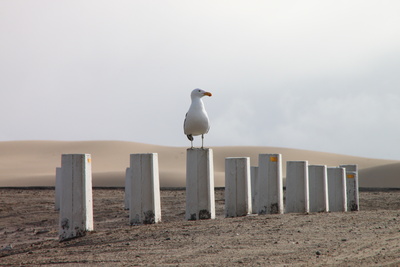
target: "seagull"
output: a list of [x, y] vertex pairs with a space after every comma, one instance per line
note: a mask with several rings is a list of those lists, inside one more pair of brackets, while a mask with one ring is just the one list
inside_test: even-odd
[[211, 98], [212, 94], [201, 89], [194, 89], [191, 93], [191, 104], [185, 118], [184, 125], [184, 133], [188, 138], [191, 142], [191, 147], [193, 150], [193, 140], [194, 140], [193, 136], [202, 135], [202, 150], [203, 148], [204, 138], [204, 134], [208, 133], [210, 127], [209, 120], [207, 113], [205, 109], [204, 104], [201, 98], [205, 96], [210, 96]]

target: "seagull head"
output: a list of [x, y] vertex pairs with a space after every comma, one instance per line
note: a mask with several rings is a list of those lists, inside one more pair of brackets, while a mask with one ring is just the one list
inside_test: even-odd
[[213, 95], [209, 92], [196, 88], [198, 89], [194, 89], [191, 94], [191, 98], [200, 98], [206, 96], [211, 96]]

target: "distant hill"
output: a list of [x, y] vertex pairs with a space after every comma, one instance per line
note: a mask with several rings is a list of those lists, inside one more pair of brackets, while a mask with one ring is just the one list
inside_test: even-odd
[[[61, 166], [61, 154], [80, 153], [87, 153], [92, 155], [93, 186], [124, 186], [125, 171], [129, 164], [129, 155], [135, 153], [159, 153], [160, 183], [162, 187], [184, 187], [186, 171], [186, 147], [168, 147], [131, 142], [115, 141], [11, 141], [9, 142], [0, 142], [0, 186], [55, 186], [55, 168]], [[225, 157], [250, 157], [252, 166], [258, 166], [258, 155], [265, 153], [281, 153], [283, 160], [283, 175], [286, 175], [286, 161], [301, 160], [306, 160], [311, 164], [322, 164], [330, 166], [337, 166], [343, 164], [359, 164], [360, 187], [400, 187], [400, 161], [365, 158], [344, 155], [287, 148], [271, 147], [227, 146], [225, 147], [212, 147], [214, 154], [215, 186], [224, 186]]]

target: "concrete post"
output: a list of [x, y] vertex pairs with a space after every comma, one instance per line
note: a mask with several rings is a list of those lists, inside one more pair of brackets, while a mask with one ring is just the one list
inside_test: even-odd
[[130, 180], [130, 189], [129, 216], [130, 224], [151, 224], [161, 222], [161, 212], [160, 191], [159, 180], [158, 157], [158, 153], [150, 153], [146, 154], [131, 154], [130, 157]]
[[251, 176], [251, 190], [252, 208], [252, 212], [253, 214], [257, 214], [258, 210], [257, 211], [258, 192], [258, 167], [256, 166], [251, 166], [250, 170]]
[[308, 161], [287, 161], [286, 194], [286, 213], [305, 213], [309, 212], [309, 189], [308, 166]]
[[55, 191], [55, 210], [58, 211], [60, 210], [61, 191], [62, 175], [62, 171], [61, 167], [57, 167], [56, 170], [56, 174]]
[[347, 206], [347, 210], [350, 211], [359, 211], [359, 200], [358, 179], [358, 173], [356, 172], [347, 172], [346, 170], [346, 186]]
[[126, 168], [125, 181], [125, 191], [124, 206], [125, 210], [129, 210], [129, 205], [131, 197], [131, 179], [132, 173], [131, 175], [131, 170], [128, 166], [128, 168]]
[[62, 241], [77, 237], [84, 236], [87, 231], [93, 231], [93, 213], [92, 190], [92, 182], [91, 159], [90, 154], [62, 154], [62, 174], [60, 210], [59, 233], [59, 239]]
[[340, 165], [340, 167], [342, 167], [346, 168], [346, 177], [347, 199], [347, 210], [350, 211], [359, 211], [359, 192], [358, 171], [358, 166], [356, 165]]
[[258, 208], [258, 214], [282, 214], [284, 210], [283, 199], [283, 193], [282, 170], [282, 154], [259, 154], [259, 166], [258, 191], [258, 202], [257, 200]]
[[310, 212], [328, 212], [329, 210], [328, 188], [327, 177], [327, 165], [309, 165], [309, 194], [310, 208]]
[[187, 149], [186, 190], [186, 213], [185, 217], [187, 220], [210, 219], [215, 219], [215, 207], [214, 184], [213, 150], [208, 148], [204, 149], [196, 148], [191, 149]]
[[328, 167], [328, 188], [329, 208], [331, 212], [338, 212], [338, 211], [342, 212], [347, 211], [347, 206], [346, 183], [346, 173], [345, 168], [337, 167]]
[[251, 193], [250, 170], [250, 157], [244, 157], [242, 158], [226, 158], [225, 163], [225, 216], [228, 217], [246, 216], [246, 215], [251, 213], [252, 209], [251, 204]]

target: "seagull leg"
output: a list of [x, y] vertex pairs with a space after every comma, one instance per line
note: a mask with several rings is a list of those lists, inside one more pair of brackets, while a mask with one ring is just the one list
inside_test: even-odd
[[202, 134], [202, 147], [200, 148], [204, 149], [204, 134]]
[[194, 138], [193, 138], [192, 134], [188, 134], [187, 136], [188, 138], [191, 142], [191, 149], [193, 149], [193, 142]]

